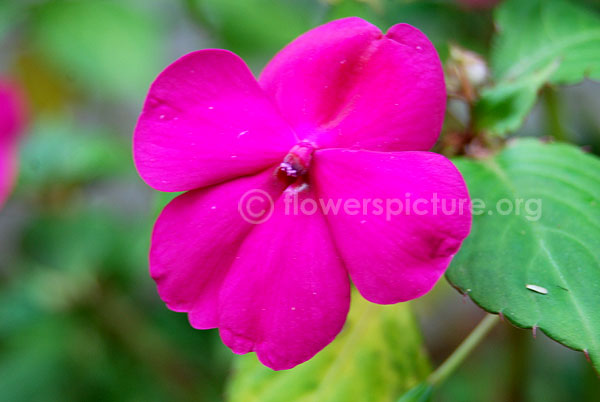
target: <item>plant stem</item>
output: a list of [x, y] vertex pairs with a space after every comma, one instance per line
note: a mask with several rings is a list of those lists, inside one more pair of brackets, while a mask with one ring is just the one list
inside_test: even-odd
[[484, 338], [499, 320], [499, 316], [490, 314], [488, 314], [474, 329], [468, 336], [446, 360], [428, 377], [427, 382], [433, 386], [441, 384], [444, 380], [458, 368], [463, 361]]
[[550, 133], [558, 141], [568, 142], [569, 138], [568, 134], [562, 122], [560, 111], [560, 104], [556, 89], [547, 85], [543, 92], [543, 98], [548, 119], [547, 122]]
[[527, 379], [529, 371], [528, 367], [531, 341], [530, 337], [532, 333], [520, 329], [507, 326], [508, 332], [508, 339], [509, 343], [508, 347], [510, 351], [509, 356], [509, 361], [510, 373], [507, 386], [509, 399], [512, 402], [523, 402], [527, 400], [523, 385], [528, 383]]

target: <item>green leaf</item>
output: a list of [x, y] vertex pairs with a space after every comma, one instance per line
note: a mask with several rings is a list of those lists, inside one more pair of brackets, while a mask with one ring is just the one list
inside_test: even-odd
[[431, 401], [433, 390], [433, 386], [427, 383], [422, 383], [407, 391], [397, 402], [427, 402]]
[[516, 141], [495, 157], [484, 160], [456, 159], [455, 163], [465, 178], [473, 201], [474, 213], [472, 230], [447, 272], [447, 278], [457, 289], [468, 295], [486, 311], [502, 314], [517, 326], [524, 328], [537, 327], [553, 339], [573, 349], [588, 352], [595, 369], [600, 370], [600, 233], [600, 161], [575, 147], [564, 144], [546, 144], [530, 139]]
[[485, 130], [494, 135], [501, 135], [518, 129], [523, 123], [529, 112], [535, 103], [538, 91], [556, 69], [558, 63], [552, 63], [543, 69], [532, 73], [515, 81], [484, 89], [481, 93], [480, 98], [476, 104], [474, 114], [476, 118], [475, 124], [478, 131]]
[[600, 79], [600, 18], [590, 10], [570, 3], [564, 0], [507, 0], [497, 9], [495, 20], [498, 31], [491, 54], [492, 70], [496, 85], [483, 91], [475, 109], [476, 129], [497, 135], [501, 135], [515, 131], [519, 128], [535, 103], [539, 89], [547, 82], [562, 84], [581, 82], [584, 78]]
[[134, 171], [129, 142], [105, 132], [97, 132], [66, 121], [57, 121], [43, 120], [34, 126], [32, 132], [26, 137], [21, 149], [19, 183], [20, 187], [33, 188], [51, 184], [75, 184], [101, 178], [119, 175], [121, 178], [125, 172], [133, 175]]
[[49, 63], [78, 85], [86, 89], [131, 100], [138, 100], [144, 93], [155, 76], [164, 66], [165, 62], [161, 56], [165, 49], [162, 40], [161, 24], [140, 10], [129, 7], [121, 2], [91, 0], [83, 1], [68, 1], [60, 0], [47, 3], [37, 9], [33, 18], [32, 41], [35, 49], [45, 57]]
[[253, 354], [239, 358], [239, 365], [229, 385], [228, 393], [230, 401], [331, 401], [368, 400], [383, 401], [393, 401], [424, 378], [430, 369], [422, 347], [422, 339], [408, 303], [386, 306], [371, 304], [354, 292], [350, 314], [343, 331], [331, 344], [309, 361], [290, 370], [275, 372], [263, 366]]
[[557, 59], [561, 61], [559, 67], [552, 76], [551, 81], [557, 83], [575, 83], [586, 77], [600, 80], [600, 18], [590, 10], [562, 0], [505, 0], [497, 11], [495, 20], [499, 31], [492, 54], [492, 66], [495, 77], [500, 80], [513, 80], [540, 70]]

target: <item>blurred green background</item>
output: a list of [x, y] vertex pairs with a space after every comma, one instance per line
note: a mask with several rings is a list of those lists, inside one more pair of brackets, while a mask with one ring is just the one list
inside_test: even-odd
[[[222, 401], [235, 357], [221, 343], [216, 330], [196, 331], [189, 326], [185, 315], [168, 311], [156, 293], [147, 268], [147, 252], [151, 227], [160, 208], [172, 197], [151, 191], [137, 176], [131, 157], [131, 134], [150, 82], [164, 67], [184, 53], [202, 48], [223, 47], [240, 54], [256, 73], [284, 45], [300, 33], [331, 19], [357, 14], [385, 29], [398, 22], [409, 22], [424, 31], [435, 44], [447, 65], [453, 44], [487, 56], [494, 28], [491, 10], [468, 8], [452, 1], [352, 0], [152, 0], [86, 1], [0, 0], [0, 76], [13, 80], [24, 88], [30, 108], [29, 126], [21, 145], [20, 174], [17, 187], [0, 214], [0, 401]], [[534, 341], [531, 333], [503, 324], [435, 395], [436, 401], [600, 401], [600, 382], [581, 354], [570, 351], [539, 334]], [[600, 85], [589, 81], [573, 87], [545, 88], [540, 101], [517, 135], [545, 133], [558, 128], [563, 138], [600, 152]], [[432, 365], [439, 365], [484, 314], [441, 280], [433, 293], [413, 303], [423, 330]], [[600, 10], [598, 1], [580, 1], [591, 10]]]

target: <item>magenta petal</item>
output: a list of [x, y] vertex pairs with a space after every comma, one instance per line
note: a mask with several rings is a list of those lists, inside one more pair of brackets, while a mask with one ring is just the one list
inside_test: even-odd
[[159, 294], [171, 310], [190, 313], [189, 318], [193, 327], [201, 329], [213, 328], [217, 326], [217, 305], [218, 293], [223, 279], [227, 273], [243, 240], [254, 226], [244, 220], [238, 211], [238, 204], [243, 194], [252, 189], [261, 189], [275, 199], [281, 194], [283, 187], [273, 176], [273, 172], [269, 170], [258, 175], [243, 178], [205, 189], [188, 192], [176, 198], [163, 210], [154, 227], [150, 255], [150, 265], [151, 275], [157, 283]]
[[349, 307], [349, 280], [331, 241], [324, 216], [319, 212], [313, 215], [297, 214], [286, 214], [283, 197], [277, 201], [274, 213], [270, 220], [254, 228], [240, 250], [239, 256], [227, 277], [219, 297], [219, 323], [221, 336], [225, 344], [238, 354], [255, 351], [263, 364], [276, 370], [288, 369], [309, 359], [334, 339], [343, 326]]
[[444, 116], [446, 96], [442, 66], [433, 45], [418, 29], [406, 24], [399, 24], [392, 27], [385, 36], [374, 26], [363, 20], [354, 17], [334, 21], [309, 31], [289, 44], [267, 65], [260, 78], [261, 85], [275, 100], [285, 118], [292, 124], [299, 136], [316, 142], [321, 148], [330, 147], [359, 148], [379, 151], [428, 150], [438, 138]]
[[[462, 241], [469, 234], [471, 218], [468, 193], [461, 175], [451, 162], [441, 155], [425, 152], [382, 153], [365, 151], [353, 151], [332, 149], [316, 151], [313, 161], [314, 182], [318, 196], [324, 200], [356, 200], [362, 206], [339, 210], [338, 214], [326, 213], [338, 249], [356, 287], [367, 300], [382, 304], [391, 304], [416, 298], [428, 292], [444, 272], [453, 256], [458, 250]], [[411, 199], [410, 213], [398, 213], [398, 202], [406, 204], [405, 199]], [[375, 207], [374, 200], [380, 200], [381, 208]], [[433, 199], [435, 193], [438, 200], [436, 208]]]
[[17, 168], [17, 145], [18, 137], [23, 130], [25, 123], [25, 105], [22, 96], [18, 90], [10, 84], [0, 81], [0, 205], [2, 205], [13, 186]]
[[188, 54], [175, 62], [162, 72], [151, 86], [145, 105], [134, 134], [134, 159], [140, 175], [150, 186], [163, 191], [183, 191], [202, 187], [245, 175], [253, 174], [280, 161], [296, 142], [295, 136], [258, 85], [245, 63], [233, 53], [223, 50], [203, 50]]

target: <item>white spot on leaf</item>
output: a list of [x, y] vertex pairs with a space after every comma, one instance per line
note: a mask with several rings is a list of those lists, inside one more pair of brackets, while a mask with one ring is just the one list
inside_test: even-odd
[[548, 294], [548, 290], [545, 288], [541, 286], [531, 284], [527, 284], [526, 287], [528, 289], [532, 291], [540, 294], [544, 294], [544, 295]]

